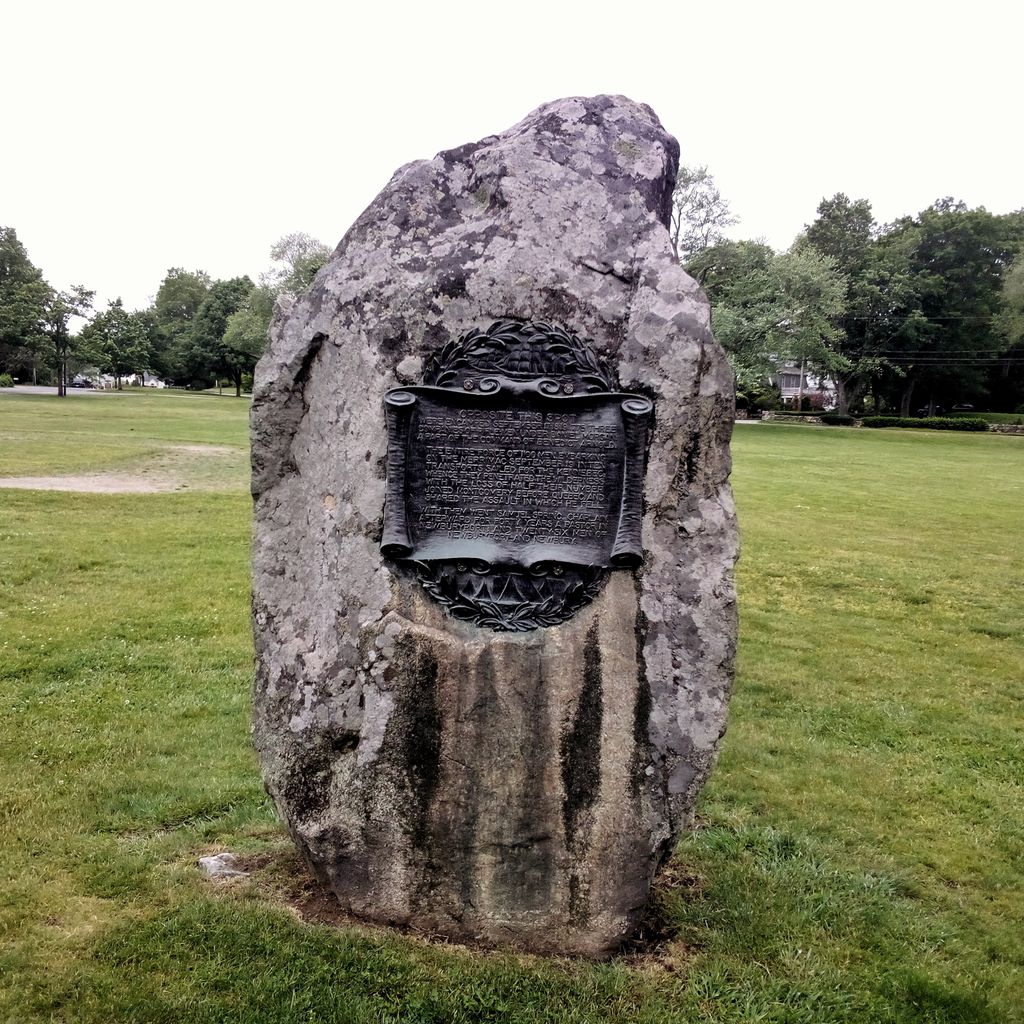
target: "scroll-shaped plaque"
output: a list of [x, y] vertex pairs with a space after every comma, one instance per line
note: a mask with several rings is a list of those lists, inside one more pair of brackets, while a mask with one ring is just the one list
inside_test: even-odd
[[577, 338], [551, 326], [500, 321], [485, 332], [473, 332], [427, 367], [431, 383], [394, 389], [384, 397], [388, 432], [387, 493], [381, 549], [385, 556], [415, 565], [427, 590], [457, 616], [497, 629], [520, 630], [561, 623], [595, 595], [608, 569], [637, 567], [642, 563], [641, 530], [646, 444], [654, 404], [643, 396], [614, 391], [596, 355]]

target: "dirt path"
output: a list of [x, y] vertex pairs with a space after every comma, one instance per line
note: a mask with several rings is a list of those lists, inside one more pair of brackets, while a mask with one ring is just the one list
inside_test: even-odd
[[[0, 477], [0, 488], [41, 490], [109, 494], [165, 493], [187, 490], [220, 490], [225, 483], [234, 484], [239, 474], [233, 464], [243, 454], [238, 450], [227, 446], [207, 444], [177, 444], [168, 446], [158, 455], [140, 463], [133, 472], [117, 471], [41, 476], [20, 476]], [[225, 473], [217, 466], [228, 456], [234, 456], [231, 470]]]
[[105, 474], [51, 476], [31, 477], [0, 477], [0, 488], [43, 490], [54, 490], [93, 493], [152, 493], [175, 490], [178, 484], [170, 481], [160, 482], [132, 476], [110, 473]]

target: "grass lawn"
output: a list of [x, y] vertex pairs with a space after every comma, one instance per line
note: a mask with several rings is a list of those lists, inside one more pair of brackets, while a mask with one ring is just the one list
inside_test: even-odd
[[[159, 391], [98, 392], [71, 390], [67, 398], [16, 393], [0, 395], [0, 476], [42, 476], [136, 470], [151, 464], [174, 471], [183, 462], [188, 463], [188, 483], [202, 487], [246, 489], [247, 401], [213, 395], [192, 395]], [[235, 457], [211, 468], [206, 460], [190, 458], [197, 453], [181, 450], [200, 445], [233, 448]]]
[[0, 489], [0, 872], [0, 1021], [13, 1022], [634, 1022], [1024, 1022], [1024, 542], [1024, 438], [928, 431], [877, 431], [764, 424], [736, 428], [734, 480], [743, 533], [740, 670], [721, 762], [701, 802], [701, 827], [679, 845], [673, 867], [688, 882], [660, 898], [674, 935], [660, 957], [596, 965], [437, 946], [376, 930], [305, 925], [270, 895], [274, 876], [217, 888], [199, 878], [194, 858], [217, 848], [277, 854], [288, 846], [262, 791], [248, 739], [250, 505], [245, 486], [246, 401], [194, 395], [137, 394], [50, 399], [0, 396], [0, 476], [117, 471], [207, 443], [230, 449], [196, 488], [146, 496]]

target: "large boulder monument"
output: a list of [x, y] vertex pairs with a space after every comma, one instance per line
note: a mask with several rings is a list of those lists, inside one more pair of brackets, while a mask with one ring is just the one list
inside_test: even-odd
[[679, 149], [649, 108], [615, 95], [547, 103], [508, 131], [402, 167], [347, 233], [307, 294], [278, 303], [268, 350], [257, 367], [252, 414], [255, 673], [253, 731], [266, 786], [302, 855], [348, 913], [433, 934], [544, 952], [602, 955], [614, 950], [635, 928], [657, 870], [688, 823], [725, 728], [737, 636], [733, 569], [738, 543], [729, 477], [734, 385], [725, 358], [710, 334], [708, 301], [678, 264], [667, 229]]

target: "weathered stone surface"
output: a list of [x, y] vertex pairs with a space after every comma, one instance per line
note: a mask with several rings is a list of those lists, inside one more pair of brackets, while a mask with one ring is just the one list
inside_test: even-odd
[[[708, 302], [674, 259], [666, 226], [679, 149], [650, 109], [621, 97], [600, 96], [547, 103], [507, 132], [403, 167], [347, 234], [307, 295], [277, 310], [270, 347], [257, 369], [253, 408], [254, 616], [258, 662], [253, 731], [267, 786], [301, 851], [347, 910], [369, 918], [449, 935], [552, 951], [599, 954], [615, 947], [634, 925], [655, 870], [689, 819], [725, 726], [736, 633], [732, 570], [738, 542], [728, 479], [732, 376], [709, 332]], [[646, 478], [642, 569], [613, 571], [598, 597], [563, 625], [521, 633], [498, 633], [456, 620], [380, 555], [386, 440], [382, 399], [387, 388], [420, 381], [424, 359], [451, 338], [504, 317], [560, 324], [603, 352], [623, 388], [655, 399], [655, 426]]]

